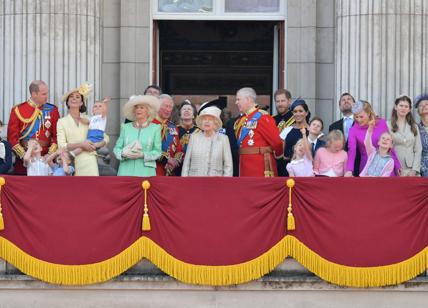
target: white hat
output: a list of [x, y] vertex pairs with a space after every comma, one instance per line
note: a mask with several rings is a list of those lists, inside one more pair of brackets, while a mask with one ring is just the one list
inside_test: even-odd
[[200, 111], [200, 112], [197, 118], [196, 119], [196, 123], [199, 128], [203, 127], [202, 126], [202, 117], [205, 116], [210, 116], [214, 117], [217, 128], [218, 129], [222, 127], [222, 122], [220, 118], [221, 111], [222, 110], [215, 106], [209, 106]]
[[129, 101], [124, 105], [123, 110], [125, 116], [128, 120], [135, 121], [135, 118], [134, 107], [138, 105], [144, 105], [148, 106], [150, 110], [150, 115], [148, 116], [152, 119], [154, 118], [159, 110], [160, 106], [160, 101], [157, 97], [150, 95], [135, 95], [130, 97]]

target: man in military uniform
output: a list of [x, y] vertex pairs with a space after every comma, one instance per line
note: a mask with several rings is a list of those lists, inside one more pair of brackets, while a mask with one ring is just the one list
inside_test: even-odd
[[283, 143], [279, 135], [277, 127], [273, 118], [264, 111], [256, 107], [256, 92], [251, 88], [242, 88], [237, 92], [236, 99], [236, 104], [243, 116], [235, 122], [234, 128], [239, 148], [239, 160], [240, 162], [239, 175], [242, 176], [272, 177], [277, 175], [276, 159], [282, 158], [283, 152]]
[[16, 160], [14, 169], [14, 173], [23, 175], [26, 174], [26, 169], [23, 165], [22, 158], [27, 148], [28, 141], [31, 139], [37, 139], [42, 147], [42, 155], [55, 152], [57, 149], [57, 133], [56, 129], [59, 116], [58, 108], [52, 104], [46, 103], [48, 98], [48, 87], [46, 83], [40, 80], [35, 80], [29, 85], [30, 98], [26, 101], [12, 108], [9, 120], [7, 136], [9, 142], [16, 156]]
[[183, 152], [181, 144], [179, 140], [179, 134], [176, 125], [169, 120], [172, 114], [174, 104], [170, 95], [162, 94], [159, 98], [161, 103], [158, 115], [152, 122], [161, 126], [162, 148], [162, 156], [158, 159], [156, 169], [156, 175], [161, 176], [167, 175], [168, 176], [173, 175], [173, 170], [180, 165], [183, 159]]
[[[292, 102], [292, 97], [290, 91], [283, 89], [278, 89], [274, 94], [275, 104], [278, 114], [274, 116], [275, 121], [278, 128], [279, 135], [282, 131], [282, 130], [294, 124], [295, 120], [291, 111], [289, 108]], [[277, 164], [278, 176], [285, 176], [286, 174], [285, 170], [286, 164], [283, 159], [278, 159]]]
[[284, 128], [291, 126], [295, 122], [292, 113], [289, 109], [292, 102], [291, 94], [288, 90], [284, 89], [278, 89], [274, 94], [275, 104], [278, 114], [274, 116], [275, 121], [280, 134]]

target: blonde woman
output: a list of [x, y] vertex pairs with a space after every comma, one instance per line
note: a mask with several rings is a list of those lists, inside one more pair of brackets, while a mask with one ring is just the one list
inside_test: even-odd
[[130, 98], [123, 108], [124, 116], [133, 122], [122, 124], [120, 135], [117, 141], [113, 151], [116, 157], [120, 162], [118, 173], [119, 176], [156, 176], [156, 160], [160, 157], [162, 152], [161, 147], [161, 126], [151, 123], [158, 111], [161, 103], [157, 97], [149, 95], [137, 95]]

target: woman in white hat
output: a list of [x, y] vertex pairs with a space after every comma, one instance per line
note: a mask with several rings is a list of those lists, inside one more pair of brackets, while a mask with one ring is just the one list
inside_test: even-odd
[[233, 166], [231, 152], [229, 142], [227, 136], [217, 132], [222, 126], [222, 122], [220, 118], [221, 110], [214, 104], [206, 103], [200, 108], [198, 117], [196, 119], [196, 124], [202, 130], [192, 134], [189, 143], [185, 157], [182, 170], [182, 176], [233, 176]]
[[160, 106], [160, 102], [158, 98], [150, 95], [137, 95], [131, 97], [128, 102], [124, 105], [123, 111], [126, 118], [133, 122], [122, 124], [120, 134], [113, 151], [116, 157], [120, 162], [118, 173], [121, 176], [156, 176], [156, 160], [160, 157], [162, 152], [161, 145], [161, 126], [151, 123], [158, 111]]
[[[96, 145], [87, 139], [89, 119], [84, 115], [82, 113], [86, 112], [87, 108], [86, 104], [92, 88], [86, 83], [77, 88], [73, 89], [64, 94], [62, 100], [66, 105], [68, 109], [68, 115], [58, 120], [57, 127], [57, 138], [59, 148], [64, 148], [72, 153], [75, 149], [79, 154], [75, 156], [75, 176], [99, 176], [96, 152]], [[108, 136], [104, 133], [104, 143], [100, 142], [100, 146], [106, 145], [109, 141]], [[78, 149], [84, 150], [81, 153]]]

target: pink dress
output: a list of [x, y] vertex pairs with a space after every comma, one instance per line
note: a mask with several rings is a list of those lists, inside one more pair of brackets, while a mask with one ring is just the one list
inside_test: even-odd
[[339, 177], [344, 176], [346, 171], [347, 159], [347, 153], [343, 150], [336, 153], [329, 152], [326, 148], [320, 148], [316, 153], [314, 163], [314, 170], [315, 174], [333, 177]]
[[286, 167], [289, 174], [292, 173], [297, 177], [307, 177], [314, 176], [312, 161], [308, 159], [306, 155], [301, 159], [297, 160], [292, 160]]

